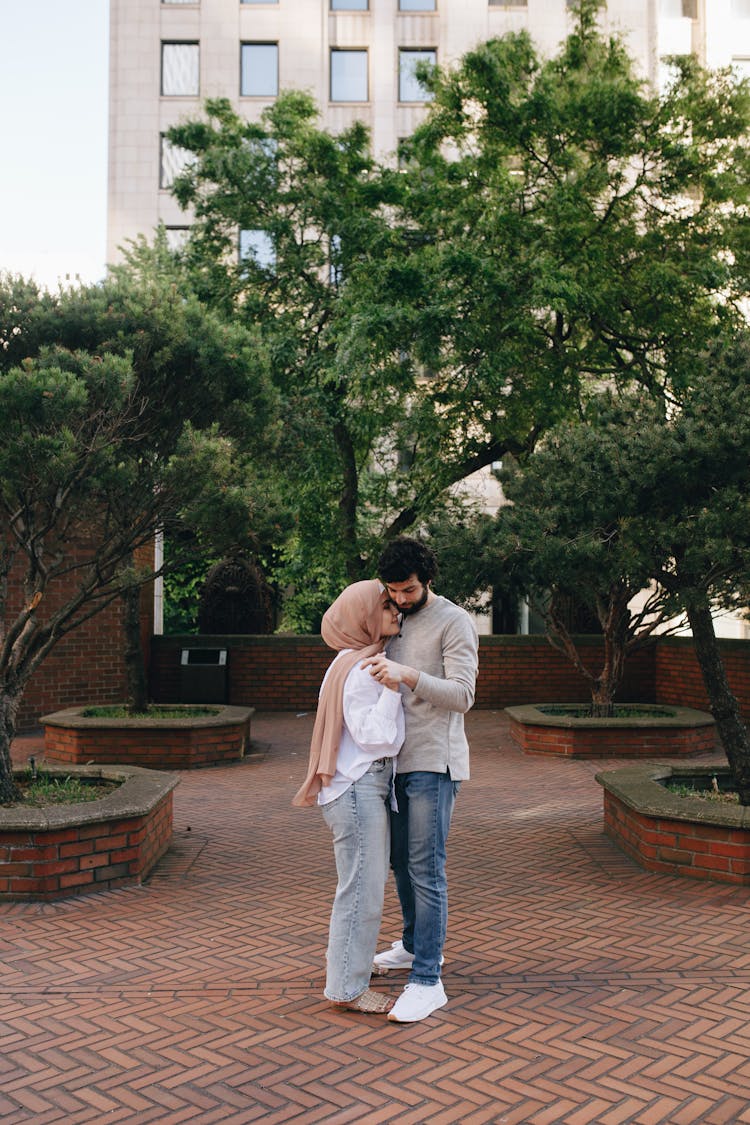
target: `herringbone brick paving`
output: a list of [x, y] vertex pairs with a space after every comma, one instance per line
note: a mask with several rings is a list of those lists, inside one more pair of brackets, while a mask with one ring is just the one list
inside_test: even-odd
[[[616, 764], [525, 758], [509, 739], [503, 713], [477, 710], [468, 717], [474, 775], [460, 795], [450, 841], [451, 912], [444, 978], [450, 1004], [421, 1024], [397, 1025], [376, 1017], [331, 1012], [322, 997], [324, 948], [335, 875], [328, 833], [317, 810], [294, 810], [289, 803], [304, 771], [312, 715], [256, 714], [252, 733], [263, 759], [183, 774], [175, 796], [175, 839], [147, 885], [50, 904], [6, 904], [0, 908], [0, 1119], [4, 1125], [77, 1125], [106, 1123], [348, 1123], [429, 1125], [738, 1125], [750, 1119], [750, 896], [742, 889], [644, 873], [602, 834], [602, 794], [592, 775]], [[398, 937], [398, 909], [389, 884], [382, 941]], [[34, 739], [18, 739], [13, 751], [21, 760], [35, 747]], [[376, 980], [376, 987], [395, 991], [403, 976]]]

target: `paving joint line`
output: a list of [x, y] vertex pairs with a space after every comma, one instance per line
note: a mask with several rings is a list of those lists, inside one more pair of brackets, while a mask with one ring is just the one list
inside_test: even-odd
[[[679, 985], [693, 987], [699, 984], [750, 986], [750, 972], [738, 973], [732, 970], [685, 972], [680, 970], [665, 972], [654, 971], [640, 973], [598, 974], [546, 977], [529, 976], [458, 979], [447, 984], [455, 997], [467, 993], [502, 993], [527, 990], [563, 992], [568, 991], [619, 990], [626, 987], [638, 990], [658, 986], [667, 991]], [[167, 984], [126, 987], [95, 985], [0, 988], [0, 999], [58, 996], [73, 997], [99, 996], [122, 997], [137, 996], [154, 997], [168, 995], [175, 997], [183, 995], [231, 997], [237, 995], [271, 993], [279, 994], [322, 993], [321, 982], [289, 982], [271, 981], [217, 985], [181, 985], [174, 987]], [[396, 987], [405, 982], [393, 982]]]

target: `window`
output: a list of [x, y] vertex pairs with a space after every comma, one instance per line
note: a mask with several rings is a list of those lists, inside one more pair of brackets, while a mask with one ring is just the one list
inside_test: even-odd
[[188, 240], [190, 227], [186, 226], [165, 226], [166, 241], [168, 249], [174, 252], [180, 251], [186, 244]]
[[261, 229], [240, 230], [239, 239], [239, 261], [243, 262], [252, 259], [260, 269], [272, 270], [275, 266], [276, 256], [272, 240], [268, 232]]
[[162, 4], [198, 4], [200, 0], [161, 0]]
[[489, 6], [516, 7], [528, 7], [528, 0], [489, 0]]
[[436, 10], [436, 0], [399, 0], [399, 11], [432, 11]]
[[176, 177], [181, 171], [195, 160], [195, 155], [182, 147], [171, 144], [167, 138], [162, 134], [160, 138], [160, 163], [159, 188], [166, 189], [171, 187]]
[[243, 4], [255, 4], [274, 5], [278, 4], [279, 0], [239, 0]]
[[673, 62], [669, 62], [664, 58], [659, 58], [657, 79], [659, 92], [663, 94], [667, 93], [677, 80], [680, 73], [679, 67]]
[[366, 50], [346, 50], [332, 49], [330, 57], [330, 98], [332, 102], [368, 102], [368, 54]]
[[278, 43], [242, 43], [241, 48], [241, 95], [272, 97], [278, 95]]
[[364, 11], [368, 10], [369, 5], [368, 0], [330, 0], [330, 9], [333, 11], [342, 11], [349, 10]]
[[659, 7], [659, 13], [661, 17], [672, 19], [688, 18], [693, 20], [697, 19], [697, 0], [660, 0]]
[[399, 53], [399, 102], [423, 102], [430, 101], [432, 96], [421, 84], [417, 78], [415, 72], [418, 63], [426, 62], [434, 66], [436, 65], [436, 50], [423, 50], [401, 49]]
[[161, 93], [165, 96], [197, 96], [199, 92], [199, 71], [200, 67], [199, 44], [191, 42], [162, 42], [162, 53]]
[[334, 235], [330, 237], [329, 252], [329, 283], [333, 286], [337, 286], [341, 284], [343, 280], [343, 270], [341, 260], [341, 239], [339, 235]]

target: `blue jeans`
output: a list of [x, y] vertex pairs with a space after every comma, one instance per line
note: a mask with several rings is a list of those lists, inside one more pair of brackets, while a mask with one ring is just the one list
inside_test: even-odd
[[461, 783], [452, 781], [448, 773], [415, 771], [397, 775], [395, 784], [398, 812], [391, 812], [391, 865], [393, 869], [403, 917], [403, 943], [406, 950], [415, 954], [409, 981], [425, 985], [435, 985], [440, 977], [440, 962], [447, 926], [448, 909], [446, 864], [446, 845], [453, 809]]
[[323, 816], [332, 833], [338, 881], [330, 921], [325, 996], [332, 1001], [347, 1002], [357, 997], [368, 987], [381, 922], [385, 885], [388, 873], [389, 839], [388, 805], [393, 775], [392, 758], [378, 760], [337, 799], [322, 807]]

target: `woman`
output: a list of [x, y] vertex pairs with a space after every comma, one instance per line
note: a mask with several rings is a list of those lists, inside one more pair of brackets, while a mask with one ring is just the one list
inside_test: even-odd
[[389, 863], [389, 830], [388, 809], [393, 783], [393, 761], [404, 740], [404, 722], [398, 683], [378, 682], [361, 664], [364, 659], [383, 651], [385, 640], [399, 632], [398, 615], [379, 580], [367, 580], [349, 585], [324, 615], [320, 632], [327, 646], [339, 650], [322, 682], [306, 780], [292, 802], [296, 805], [319, 804], [333, 837], [338, 883], [330, 920], [325, 995], [335, 1007], [366, 1013], [387, 1014], [393, 1001], [368, 987], [379, 930]]

